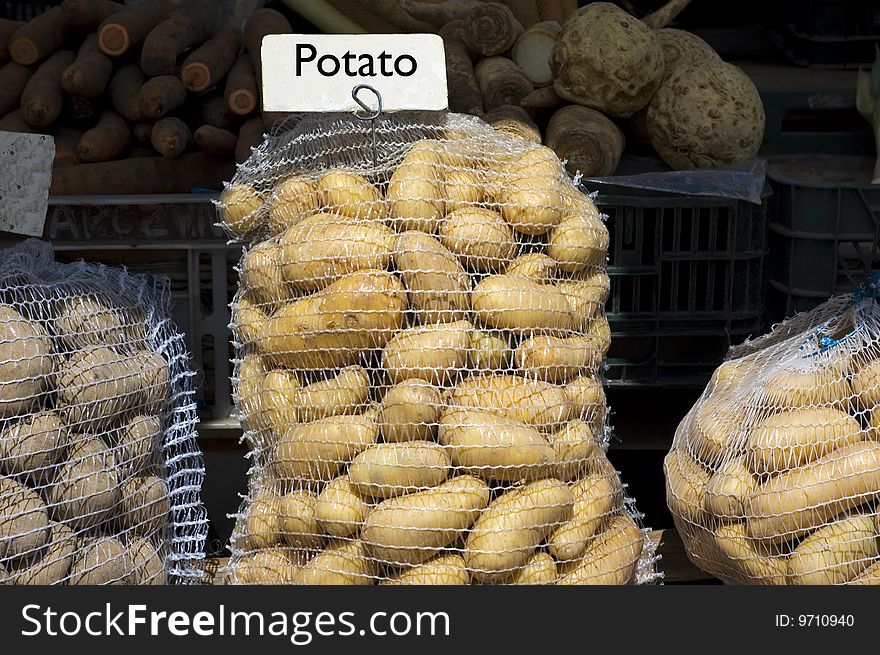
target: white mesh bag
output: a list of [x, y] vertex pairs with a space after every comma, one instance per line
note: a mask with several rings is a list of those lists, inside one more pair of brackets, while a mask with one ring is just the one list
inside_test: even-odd
[[676, 432], [673, 446], [665, 461], [667, 500], [690, 557], [697, 566], [732, 584], [880, 584], [880, 556], [878, 552], [880, 477], [880, 312], [875, 299], [849, 295], [832, 299], [811, 312], [797, 316], [775, 327], [770, 334], [734, 349]]
[[156, 584], [199, 581], [208, 524], [199, 496], [204, 469], [195, 434], [196, 418], [185, 342], [170, 321], [170, 291], [167, 279], [128, 274], [122, 269], [80, 262], [66, 264], [55, 262], [51, 244], [32, 239], [2, 252], [0, 263], [0, 577], [10, 584]]
[[576, 188], [551, 150], [502, 136], [474, 117], [438, 114], [398, 114], [377, 119], [374, 151], [370, 125], [352, 116], [294, 118], [264, 142], [242, 166], [219, 200], [220, 219], [230, 235], [250, 243], [240, 265], [241, 285], [233, 306], [236, 404], [254, 457], [249, 485], [232, 540], [231, 576], [234, 582], [316, 584], [444, 584], [495, 583], [622, 584], [653, 579], [653, 549], [606, 455], [606, 407], [599, 372], [611, 338], [603, 307], [609, 289], [605, 266], [609, 235], [592, 201]]

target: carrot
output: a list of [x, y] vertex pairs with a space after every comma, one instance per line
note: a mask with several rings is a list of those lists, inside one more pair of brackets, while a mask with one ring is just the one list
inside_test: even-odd
[[64, 97], [61, 85], [61, 75], [64, 69], [74, 61], [75, 56], [73, 52], [63, 50], [54, 53], [44, 62], [28, 81], [22, 93], [21, 100], [21, 106], [24, 118], [31, 125], [41, 127], [47, 126], [54, 122], [61, 113], [64, 103]]
[[108, 0], [64, 0], [61, 4], [62, 13], [69, 24], [86, 29], [95, 29], [103, 20], [124, 9], [122, 4]]
[[193, 139], [195, 144], [201, 151], [219, 157], [230, 157], [234, 155], [238, 138], [233, 132], [210, 125], [202, 125], [194, 132]]
[[216, 34], [188, 56], [181, 67], [181, 78], [188, 89], [195, 92], [201, 92], [217, 85], [233, 64], [241, 47], [242, 39], [241, 30], [236, 27], [229, 25], [219, 30]]
[[65, 127], [57, 127], [53, 133], [55, 144], [55, 154], [52, 166], [57, 167], [73, 165], [81, 162], [77, 153], [78, 144], [82, 135], [79, 131]]
[[222, 96], [213, 96], [199, 104], [194, 123], [200, 125], [204, 124], [223, 129], [229, 130], [235, 127], [237, 116], [231, 112], [225, 100]]
[[182, 105], [186, 99], [187, 92], [182, 82], [178, 77], [171, 75], [161, 75], [147, 80], [140, 89], [137, 100], [140, 113], [143, 117], [156, 119], [160, 118], [170, 111]]
[[19, 107], [20, 101], [20, 97], [26, 85], [32, 74], [32, 70], [14, 62], [9, 62], [0, 69], [0, 104], [0, 115], [4, 115]]
[[58, 120], [62, 124], [83, 129], [87, 129], [95, 125], [104, 109], [100, 98], [72, 95], [66, 94], [64, 98], [64, 104], [61, 115]]
[[9, 42], [16, 31], [25, 24], [23, 21], [17, 21], [0, 18], [0, 64], [4, 64], [11, 60], [8, 48]]
[[252, 117], [242, 125], [238, 137], [235, 150], [235, 160], [240, 163], [245, 161], [251, 156], [251, 151], [263, 141], [264, 128], [264, 124], [261, 117]]
[[141, 45], [148, 34], [172, 9], [175, 5], [172, 0], [150, 0], [134, 7], [127, 7], [105, 19], [98, 28], [97, 33], [101, 50], [109, 56], [118, 57]]
[[222, 181], [230, 179], [236, 170], [232, 159], [218, 159], [202, 153], [191, 153], [172, 159], [161, 157], [142, 157], [117, 161], [72, 166], [59, 169], [53, 174], [50, 195], [149, 194], [188, 192], [193, 188], [222, 188]]
[[20, 109], [18, 109], [3, 116], [0, 120], [0, 131], [26, 133], [39, 132], [38, 128], [35, 128], [26, 122]]
[[257, 82], [251, 58], [247, 55], [242, 55], [236, 60], [228, 74], [224, 95], [229, 110], [236, 115], [244, 116], [250, 114], [257, 108], [258, 102]]
[[283, 14], [275, 10], [263, 8], [253, 13], [246, 23], [245, 32], [245, 43], [252, 61], [258, 86], [262, 76], [261, 61], [261, 46], [263, 38], [270, 34], [283, 34], [292, 32], [291, 26]]
[[166, 117], [159, 120], [154, 124], [150, 141], [154, 149], [165, 157], [173, 158], [180, 156], [187, 147], [192, 137], [189, 127], [181, 119], [174, 117]]
[[207, 0], [190, 0], [192, 1], [175, 9], [162, 21], [152, 29], [145, 39], [140, 59], [142, 71], [149, 76], [157, 76], [170, 74], [174, 71], [177, 56], [188, 48], [203, 42], [211, 37], [217, 18], [217, 3]]
[[138, 100], [140, 91], [144, 83], [144, 76], [137, 64], [129, 64], [118, 69], [112, 78], [109, 85], [112, 107], [121, 115], [130, 121], [135, 122], [143, 118], [139, 110]]
[[118, 158], [128, 148], [131, 138], [131, 131], [124, 118], [111, 110], [107, 110], [102, 115], [96, 126], [84, 133], [78, 145], [77, 153], [83, 162], [99, 162], [108, 161]]
[[90, 34], [85, 40], [80, 48], [75, 61], [63, 71], [61, 82], [63, 88], [68, 93], [90, 97], [95, 97], [103, 95], [112, 74], [113, 65], [110, 59], [100, 51], [96, 34]]
[[11, 38], [8, 47], [10, 55], [15, 62], [24, 65], [30, 65], [47, 58], [65, 44], [73, 28], [66, 20], [60, 7], [55, 7], [39, 15], [18, 29]]
[[152, 130], [155, 123], [151, 121], [142, 121], [134, 124], [133, 129], [133, 134], [136, 141], [143, 143], [149, 143], [151, 138]]

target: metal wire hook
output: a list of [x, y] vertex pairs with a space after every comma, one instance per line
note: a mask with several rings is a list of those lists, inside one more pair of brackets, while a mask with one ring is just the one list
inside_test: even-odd
[[[375, 121], [381, 114], [383, 110], [382, 97], [380, 93], [373, 87], [367, 84], [359, 84], [353, 88], [351, 94], [354, 101], [367, 113], [362, 115], [355, 112], [355, 116], [360, 120], [369, 121], [371, 125], [372, 154], [373, 166], [377, 166], [377, 142]], [[371, 91], [375, 96], [377, 101], [377, 108], [373, 110], [362, 100], [357, 96], [363, 90]]]

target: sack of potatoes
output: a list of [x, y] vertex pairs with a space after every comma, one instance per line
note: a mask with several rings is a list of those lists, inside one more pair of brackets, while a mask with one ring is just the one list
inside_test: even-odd
[[605, 268], [609, 234], [592, 200], [576, 188], [551, 150], [498, 134], [480, 120], [466, 115], [402, 115], [377, 120], [375, 149], [369, 127], [354, 117], [303, 120], [287, 133], [270, 137], [241, 168], [218, 201], [221, 221], [231, 236], [247, 242], [232, 317], [236, 345], [235, 400], [255, 464], [232, 539], [231, 580], [240, 583], [296, 584], [623, 584], [653, 579], [653, 549], [606, 454], [606, 405], [600, 374], [611, 333], [603, 309], [610, 287]]
[[880, 585], [880, 438], [880, 311], [874, 298], [850, 295], [834, 298], [807, 314], [799, 315], [775, 327], [769, 334], [732, 350], [729, 359], [716, 370], [701, 398], [679, 426], [665, 464], [667, 500], [692, 562], [728, 583], [788, 585], [825, 584]]
[[0, 584], [161, 584], [199, 579], [207, 528], [199, 497], [203, 467], [195, 436], [195, 416], [185, 343], [169, 321], [169, 284], [114, 268], [80, 262], [69, 264], [56, 263], [50, 244], [31, 240], [2, 252], [0, 269]]

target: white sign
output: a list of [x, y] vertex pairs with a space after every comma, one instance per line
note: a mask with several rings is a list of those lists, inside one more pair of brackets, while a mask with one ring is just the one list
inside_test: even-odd
[[[359, 85], [369, 85], [381, 94], [383, 111], [414, 110], [445, 110], [448, 106], [445, 58], [442, 37], [431, 34], [303, 35], [280, 34], [265, 36], [261, 48], [263, 99], [263, 110], [270, 112], [325, 112], [364, 111], [352, 97], [352, 90]], [[365, 89], [357, 95], [372, 109], [376, 109], [376, 96]]]
[[51, 136], [21, 133], [0, 132], [0, 158], [4, 162], [0, 170], [0, 230], [28, 236], [42, 236], [46, 216], [52, 168], [55, 152], [54, 140]]

